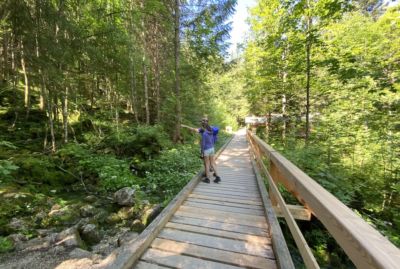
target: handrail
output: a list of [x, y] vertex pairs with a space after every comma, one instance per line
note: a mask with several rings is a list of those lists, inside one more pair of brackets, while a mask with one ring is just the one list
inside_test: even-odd
[[[290, 192], [321, 221], [330, 234], [331, 234], [356, 266], [361, 269], [379, 268], [386, 269], [395, 269], [400, 267], [400, 250], [388, 240], [345, 205], [306, 174], [254, 134], [248, 130], [247, 135], [251, 145], [257, 156], [256, 157], [260, 160], [261, 155], [269, 159], [269, 168], [266, 172], [266, 176], [270, 178], [271, 182], [280, 183]], [[287, 209], [286, 213], [290, 213]]]

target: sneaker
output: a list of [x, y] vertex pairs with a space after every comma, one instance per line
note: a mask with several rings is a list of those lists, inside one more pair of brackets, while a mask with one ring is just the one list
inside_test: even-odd
[[222, 179], [218, 176], [216, 176], [215, 180], [214, 178], [214, 183], [219, 183], [221, 180]]
[[202, 180], [204, 183], [210, 183], [210, 179], [208, 178], [206, 178]]

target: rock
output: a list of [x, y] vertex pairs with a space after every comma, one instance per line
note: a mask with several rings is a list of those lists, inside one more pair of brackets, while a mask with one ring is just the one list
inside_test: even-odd
[[119, 247], [127, 244], [138, 237], [139, 234], [135, 232], [131, 232], [129, 231], [118, 237], [118, 245]]
[[27, 225], [24, 220], [14, 217], [14, 219], [13, 217], [8, 225], [7, 225], [9, 229], [13, 231], [17, 231], [26, 230], [26, 227]]
[[52, 230], [50, 229], [37, 229], [36, 232], [37, 232], [39, 237], [45, 237], [51, 233], [52, 233]]
[[71, 269], [75, 268], [84, 269], [91, 269], [93, 264], [93, 262], [91, 259], [87, 258], [82, 258], [84, 259], [74, 259], [66, 260], [56, 267], [58, 269]]
[[114, 202], [115, 202], [120, 205], [125, 206], [132, 206], [134, 203], [135, 193], [135, 189], [128, 187], [124, 187], [126, 188], [123, 188], [114, 193]]
[[33, 251], [35, 251], [48, 248], [51, 244], [51, 242], [45, 238], [34, 238], [22, 244], [18, 245], [18, 247], [16, 247], [16, 250]]
[[121, 220], [120, 216], [116, 213], [113, 213], [111, 214], [107, 217], [106, 222], [109, 224], [115, 224], [121, 221]]
[[55, 239], [57, 241], [56, 245], [62, 245], [66, 247], [77, 247], [84, 248], [85, 245], [80, 236], [78, 231], [76, 227], [72, 227], [65, 230], [58, 234], [57, 235]]
[[125, 220], [129, 219], [134, 217], [134, 209], [131, 207], [125, 207], [121, 208], [118, 212], [119, 213], [117, 213], [120, 218], [120, 219]]
[[97, 197], [93, 195], [89, 195], [85, 197], [84, 200], [84, 201], [92, 203], [96, 201], [97, 199]]
[[99, 231], [96, 225], [94, 224], [87, 224], [82, 227], [82, 229], [81, 234], [83, 239], [90, 244], [94, 244], [99, 242], [101, 240], [101, 236]]
[[69, 257], [73, 259], [90, 258], [92, 255], [92, 253], [86, 250], [84, 250], [80, 248], [75, 248], [69, 253]]
[[146, 210], [145, 211], [143, 214], [141, 219], [143, 224], [146, 226], [147, 225], [161, 212], [162, 208], [161, 209], [161, 204], [156, 204], [156, 205]]
[[118, 246], [113, 246], [113, 245], [106, 242], [101, 241], [99, 244], [95, 245], [92, 247], [92, 251], [97, 254], [104, 255], [102, 256], [107, 256]]
[[6, 237], [14, 243], [23, 242], [24, 242], [28, 240], [28, 239], [25, 235], [21, 234], [12, 234]]
[[47, 214], [43, 211], [41, 211], [35, 215], [33, 219], [36, 224], [41, 224], [43, 220], [47, 217]]
[[96, 212], [96, 208], [91, 205], [86, 205], [82, 207], [81, 207], [80, 211], [80, 215], [83, 217], [87, 217], [94, 216]]
[[85, 226], [85, 225], [90, 223], [91, 219], [89, 218], [83, 218], [79, 220], [74, 226], [75, 227], [80, 231], [82, 231], [83, 226]]
[[131, 229], [136, 232], [141, 232], [144, 228], [144, 224], [140, 221], [142, 220], [136, 219], [132, 222], [131, 227]]

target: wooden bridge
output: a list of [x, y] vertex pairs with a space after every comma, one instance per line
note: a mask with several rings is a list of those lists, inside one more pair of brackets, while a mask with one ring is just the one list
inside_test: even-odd
[[[297, 225], [295, 219], [309, 220], [312, 215], [319, 219], [357, 267], [363, 269], [375, 268], [400, 269], [400, 251], [385, 238], [338, 200], [295, 166], [252, 133], [242, 130], [236, 134], [232, 140], [219, 151], [217, 165], [222, 180], [220, 184], [200, 182], [202, 171], [191, 180], [154, 221], [130, 244], [110, 255], [99, 267], [104, 268], [135, 268], [139, 269], [174, 268], [205, 268], [209, 269], [250, 268], [295, 268], [277, 220], [277, 216], [284, 216], [307, 268], [320, 268]], [[279, 183], [296, 197], [301, 205], [286, 205], [278, 189]], [[265, 179], [269, 187], [268, 193], [265, 186]]]

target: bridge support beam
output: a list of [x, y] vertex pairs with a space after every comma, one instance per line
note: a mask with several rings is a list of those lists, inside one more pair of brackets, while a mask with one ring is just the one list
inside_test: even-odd
[[[311, 219], [311, 215], [312, 215], [311, 211], [303, 206], [299, 205], [286, 205], [294, 219], [299, 220], [303, 220], [310, 221]], [[273, 206], [276, 216], [279, 217], [283, 218], [284, 216], [282, 211], [280, 207], [278, 206]]]

